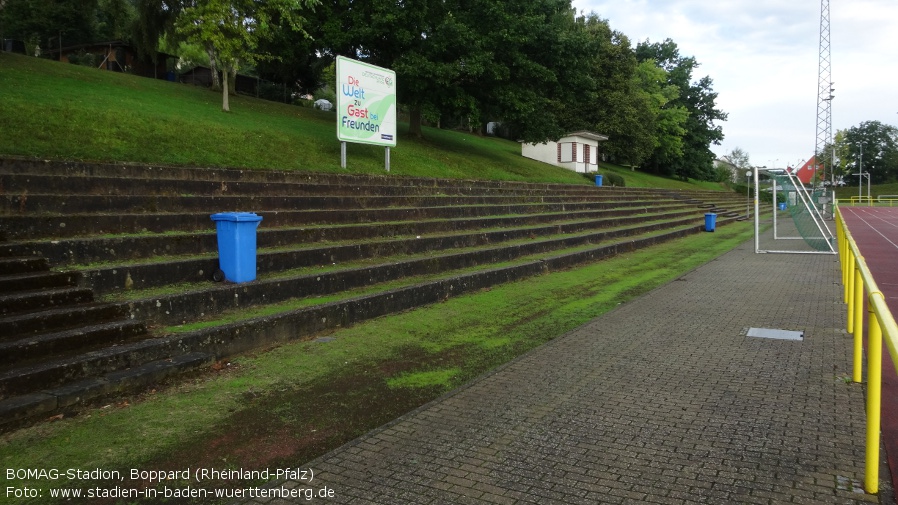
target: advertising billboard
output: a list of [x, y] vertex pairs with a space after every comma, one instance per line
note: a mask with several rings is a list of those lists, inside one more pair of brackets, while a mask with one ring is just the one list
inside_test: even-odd
[[339, 141], [370, 144], [392, 147], [396, 145], [396, 87], [395, 72], [338, 55], [336, 62], [337, 88], [337, 136]]

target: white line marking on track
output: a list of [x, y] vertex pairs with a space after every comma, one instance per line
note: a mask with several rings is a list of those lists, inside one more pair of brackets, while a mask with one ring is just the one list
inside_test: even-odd
[[888, 242], [892, 245], [898, 250], [898, 245], [890, 239], [885, 235], [858, 213], [854, 213], [859, 219], [870, 227], [870, 228], [881, 236]]

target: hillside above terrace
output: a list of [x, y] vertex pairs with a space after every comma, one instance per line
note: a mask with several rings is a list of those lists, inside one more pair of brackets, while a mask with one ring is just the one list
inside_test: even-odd
[[[0, 120], [4, 125], [4, 134], [0, 136], [0, 154], [35, 158], [108, 162], [133, 162], [185, 166], [255, 168], [351, 174], [384, 175], [384, 149], [355, 143], [348, 146], [348, 169], [340, 169], [340, 145], [336, 138], [335, 113], [241, 96], [233, 97], [231, 114], [220, 112], [220, 95], [203, 88], [0, 52], [0, 85], [4, 90], [4, 99], [0, 103]], [[576, 173], [521, 157], [520, 144], [497, 138], [425, 127], [423, 140], [405, 136], [406, 127], [400, 124], [398, 146], [391, 150], [391, 175], [460, 179], [475, 179], [591, 185], [591, 181]], [[627, 187], [648, 187], [672, 189], [725, 189], [718, 184], [661, 178], [604, 164], [599, 170], [623, 175]]]

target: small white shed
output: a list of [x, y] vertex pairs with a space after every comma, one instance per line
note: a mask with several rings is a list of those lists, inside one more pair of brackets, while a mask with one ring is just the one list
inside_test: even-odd
[[550, 142], [539, 144], [530, 144], [522, 143], [522, 156], [582, 173], [596, 171], [598, 167], [599, 151], [598, 142], [609, 140], [607, 136], [587, 131], [579, 131], [568, 134], [555, 142]]

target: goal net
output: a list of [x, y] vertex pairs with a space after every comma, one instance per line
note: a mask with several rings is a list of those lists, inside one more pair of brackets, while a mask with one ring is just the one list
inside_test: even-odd
[[[832, 214], [832, 201], [824, 187], [807, 189], [793, 174], [788, 172], [778, 173], [768, 172], [771, 182], [771, 187], [765, 190], [771, 192], [774, 206], [773, 219], [773, 232], [775, 240], [802, 240], [810, 247], [811, 251], [782, 250], [761, 250], [756, 246], [757, 252], [787, 253], [808, 252], [831, 254], [835, 252], [833, 234], [828, 226], [826, 216]], [[756, 223], [756, 237], [759, 229]], [[758, 187], [756, 178], [756, 194]]]

